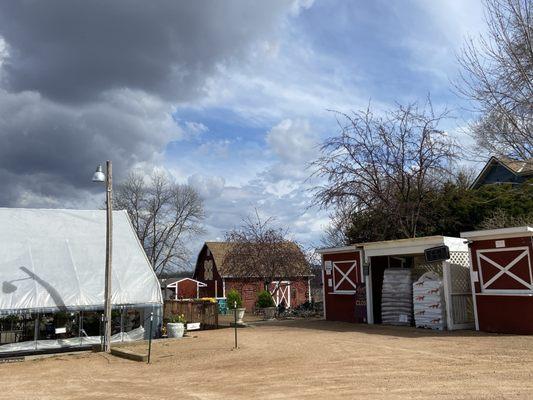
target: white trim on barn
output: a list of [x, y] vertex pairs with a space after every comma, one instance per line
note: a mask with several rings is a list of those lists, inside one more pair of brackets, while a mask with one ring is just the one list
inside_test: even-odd
[[508, 228], [494, 229], [479, 231], [470, 231], [461, 233], [461, 238], [482, 240], [501, 239], [507, 238], [527, 236], [529, 234], [533, 233], [533, 227], [529, 226], [524, 226], [520, 227], [514, 227]]

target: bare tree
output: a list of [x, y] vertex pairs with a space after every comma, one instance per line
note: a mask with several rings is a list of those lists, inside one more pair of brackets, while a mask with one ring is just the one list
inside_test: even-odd
[[[272, 282], [278, 282], [290, 278], [309, 275], [310, 271], [308, 260], [298, 244], [288, 238], [288, 233], [286, 229], [273, 227], [273, 218], [262, 219], [256, 210], [255, 215], [246, 217], [243, 221], [242, 226], [234, 229], [226, 233], [226, 241], [231, 243], [231, 247], [227, 254], [224, 262], [228, 269], [229, 275], [246, 280], [256, 280], [261, 277], [267, 290]], [[279, 288], [279, 284], [273, 288], [273, 295]]]
[[314, 190], [316, 203], [323, 207], [333, 206], [344, 210], [348, 210], [354, 215], [363, 215], [369, 211], [376, 211], [383, 215], [387, 226], [394, 226], [402, 237], [416, 237], [418, 225], [423, 215], [431, 191], [445, 181], [450, 172], [455, 154], [456, 147], [447, 134], [437, 128], [443, 114], [436, 116], [429, 102], [422, 108], [415, 104], [401, 106], [381, 116], [375, 115], [369, 107], [366, 111], [349, 114], [337, 113], [340, 130], [340, 134], [324, 141], [321, 147], [321, 156], [311, 164], [315, 176], [326, 180], [325, 184]]
[[169, 178], [162, 173], [155, 172], [147, 180], [141, 175], [133, 173], [117, 187], [114, 202], [114, 207], [127, 210], [132, 221], [133, 226], [145, 250], [155, 272], [159, 275], [169, 271], [178, 269], [188, 263], [190, 254], [185, 243], [193, 236], [202, 232], [201, 223], [204, 217], [203, 202], [196, 190], [188, 185], [182, 185], [171, 182]]
[[529, 0], [484, 0], [488, 30], [487, 36], [480, 36], [478, 43], [471, 39], [468, 40], [458, 58], [462, 68], [460, 80], [456, 85], [459, 92], [472, 100], [481, 117], [471, 125], [471, 131], [478, 144], [492, 154], [526, 160], [533, 158], [533, 3]]

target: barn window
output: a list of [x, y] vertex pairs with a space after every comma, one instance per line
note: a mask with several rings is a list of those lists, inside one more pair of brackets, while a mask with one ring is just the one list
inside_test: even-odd
[[207, 280], [212, 280], [213, 278], [213, 261], [211, 260], [206, 260], [204, 263], [204, 279]]
[[479, 272], [482, 292], [493, 293], [533, 293], [533, 280], [530, 256], [528, 247], [516, 247], [514, 248], [501, 248], [481, 250], [477, 250], [477, 261]]

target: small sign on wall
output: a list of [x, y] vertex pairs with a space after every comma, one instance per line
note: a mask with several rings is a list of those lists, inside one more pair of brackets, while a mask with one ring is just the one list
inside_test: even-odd
[[505, 240], [496, 240], [495, 243], [495, 247], [498, 248], [504, 248], [505, 246]]
[[479, 276], [477, 271], [471, 271], [472, 281], [475, 282], [479, 282]]
[[330, 261], [325, 261], [325, 269], [326, 275], [331, 275], [332, 270], [333, 266], [332, 268], [332, 262]]
[[332, 278], [328, 279], [328, 286], [330, 286], [331, 288], [332, 284], [332, 279], [330, 279]]

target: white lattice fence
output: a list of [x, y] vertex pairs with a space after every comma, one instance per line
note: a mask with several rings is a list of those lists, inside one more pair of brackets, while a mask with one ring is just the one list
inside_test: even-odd
[[473, 304], [470, 277], [469, 260], [469, 256], [468, 252], [451, 252], [450, 257], [450, 261], [445, 263], [444, 272], [445, 289], [447, 297], [447, 312], [449, 329], [466, 329], [473, 328], [474, 324]]

